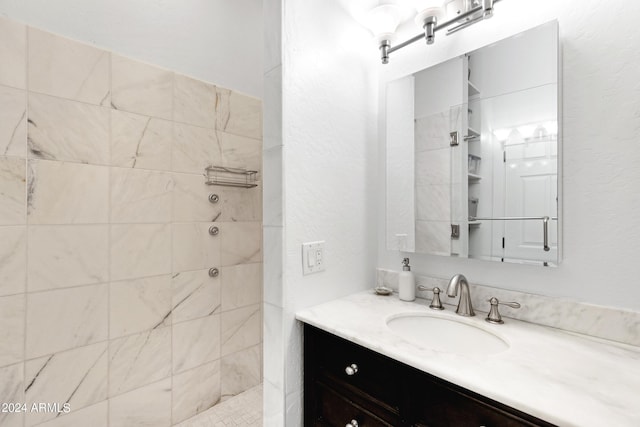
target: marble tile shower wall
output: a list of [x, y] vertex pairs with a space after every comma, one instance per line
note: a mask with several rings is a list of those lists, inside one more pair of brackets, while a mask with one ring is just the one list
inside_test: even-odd
[[[262, 205], [261, 186], [251, 190], [204, 185], [204, 167], [210, 164], [260, 169], [262, 153], [262, 102], [246, 96], [8, 20], [0, 19], [0, 302], [0, 403], [27, 403], [27, 413], [0, 412], [1, 426], [168, 426], [184, 420], [227, 398], [262, 382]], [[29, 412], [33, 402], [70, 404], [71, 413]], [[207, 234], [212, 221], [221, 229], [218, 237]], [[209, 266], [221, 269], [217, 279], [207, 276]], [[214, 205], [207, 198], [210, 191], [219, 194], [220, 202]]]

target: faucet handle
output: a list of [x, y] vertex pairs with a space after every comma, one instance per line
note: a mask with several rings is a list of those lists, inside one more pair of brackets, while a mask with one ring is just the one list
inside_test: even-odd
[[487, 302], [490, 302], [491, 306], [490, 310], [485, 320], [490, 323], [498, 324], [502, 324], [504, 323], [498, 309], [498, 305], [505, 305], [509, 307], [517, 309], [521, 307], [520, 303], [514, 302], [500, 302], [497, 298], [493, 297]]
[[428, 306], [432, 309], [439, 310], [444, 310], [444, 308], [441, 302], [440, 297], [439, 295], [441, 291], [440, 288], [436, 287], [432, 288], [428, 288], [422, 285], [418, 285], [418, 290], [424, 291], [428, 291], [433, 292], [434, 295], [430, 305]]

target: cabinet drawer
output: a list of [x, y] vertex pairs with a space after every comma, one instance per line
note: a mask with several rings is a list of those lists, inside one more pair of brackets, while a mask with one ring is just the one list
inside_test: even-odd
[[[400, 403], [402, 383], [397, 363], [388, 358], [335, 336], [321, 331], [315, 330], [312, 339], [317, 340], [315, 348], [316, 372], [317, 378], [326, 382], [332, 382], [336, 388], [344, 388], [347, 392], [364, 394], [369, 399], [388, 410], [397, 414]], [[350, 375], [345, 371], [354, 365], [358, 368], [353, 367]]]
[[388, 423], [363, 407], [325, 384], [321, 383], [315, 383], [316, 395], [320, 402], [319, 409], [319, 413], [315, 423], [316, 426], [328, 426], [343, 427], [348, 424], [355, 419], [360, 427], [391, 427], [399, 425], [398, 423]]

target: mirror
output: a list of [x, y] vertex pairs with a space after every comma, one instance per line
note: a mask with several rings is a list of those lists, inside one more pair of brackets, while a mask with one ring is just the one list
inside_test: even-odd
[[558, 24], [553, 21], [387, 84], [386, 93], [386, 240], [388, 249], [439, 255], [550, 266], [558, 265]]

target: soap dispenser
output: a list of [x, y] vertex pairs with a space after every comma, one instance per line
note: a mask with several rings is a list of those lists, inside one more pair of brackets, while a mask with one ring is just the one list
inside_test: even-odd
[[414, 301], [416, 289], [415, 284], [415, 278], [409, 264], [409, 258], [404, 258], [402, 262], [403, 266], [402, 270], [399, 274], [399, 298], [404, 301]]

